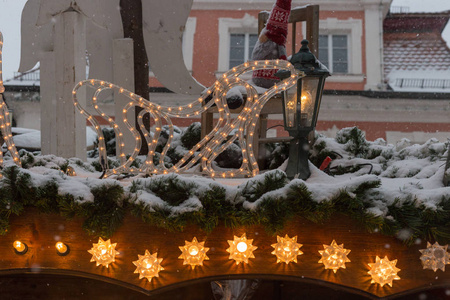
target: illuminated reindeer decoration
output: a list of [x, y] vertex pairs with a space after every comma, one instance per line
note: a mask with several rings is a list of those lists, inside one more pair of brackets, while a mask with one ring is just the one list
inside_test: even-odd
[[[3, 85], [2, 72], [2, 56], [3, 40], [3, 36], [0, 31], [0, 130], [3, 138], [8, 150], [11, 154], [16, 165], [21, 166], [20, 158], [16, 148], [13, 142], [11, 128], [11, 124], [9, 112], [5, 102], [3, 98], [3, 93], [5, 89]], [[3, 166], [3, 153], [0, 149], [0, 168], [4, 167]], [[0, 172], [0, 179], [2, 176]]]
[[[99, 159], [103, 169], [105, 177], [115, 174], [128, 173], [133, 174], [144, 173], [149, 175], [154, 174], [166, 174], [170, 172], [178, 173], [193, 172], [192, 167], [198, 163], [201, 165], [200, 173], [214, 177], [256, 176], [259, 172], [259, 168], [253, 153], [253, 138], [256, 125], [260, 112], [266, 102], [274, 95], [293, 86], [303, 73], [296, 70], [289, 62], [281, 60], [271, 60], [269, 61], [257, 61], [247, 62], [234, 68], [226, 73], [196, 101], [187, 105], [176, 107], [168, 107], [157, 105], [123, 88], [111, 83], [94, 79], [82, 81], [74, 88], [73, 93], [74, 104], [94, 127], [99, 137]], [[198, 116], [214, 104], [218, 105], [219, 119], [213, 130], [198, 143], [177, 163], [168, 169], [164, 164], [164, 159], [173, 139], [173, 126], [170, 117], [184, 118]], [[106, 115], [100, 108], [98, 102], [99, 95], [106, 90], [116, 91], [130, 99], [129, 103], [123, 108], [122, 121], [135, 138], [135, 144], [134, 151], [127, 160], [124, 152], [123, 131], [111, 117]], [[77, 99], [77, 92], [84, 86], [95, 89], [92, 99], [92, 105], [98, 115], [108, 122], [115, 132], [116, 138], [116, 144], [119, 149], [120, 167], [109, 169], [107, 161], [105, 140], [99, 122], [81, 106]], [[287, 70], [291, 72], [291, 76], [270, 88], [263, 95], [258, 95], [255, 88], [239, 77], [241, 74], [259, 69], [275, 69]], [[237, 139], [241, 147], [243, 159], [239, 169], [227, 170], [215, 170], [212, 165], [214, 159]], [[136, 129], [128, 121], [128, 111], [135, 106], [139, 106], [143, 109], [138, 117], [138, 123], [142, 131], [149, 150], [145, 162], [138, 168], [130, 167], [135, 161], [141, 147], [142, 140]], [[242, 86], [246, 88], [247, 100], [243, 109], [236, 118], [232, 119], [226, 101], [227, 91], [236, 86]], [[155, 151], [163, 123], [164, 118], [170, 130], [169, 137], [156, 166], [154, 163]], [[149, 133], [143, 123], [143, 117], [145, 113], [149, 113], [154, 123]], [[206, 103], [205, 99], [212, 94], [213, 100]]]

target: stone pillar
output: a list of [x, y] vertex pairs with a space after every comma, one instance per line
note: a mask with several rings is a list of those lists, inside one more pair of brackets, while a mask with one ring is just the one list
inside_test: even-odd
[[55, 53], [51, 51], [43, 53], [40, 64], [40, 76], [41, 116], [40, 125], [41, 133], [41, 154], [57, 154], [57, 134], [56, 127], [57, 113], [56, 111], [57, 105], [55, 89], [56, 91], [56, 78], [55, 74], [56, 72]]
[[373, 90], [375, 91], [384, 89], [383, 60], [383, 30], [384, 8], [383, 1], [364, 0], [364, 8], [365, 18], [364, 24], [365, 29], [366, 51], [366, 84], [364, 88], [366, 90]]
[[[49, 118], [47, 126], [51, 126], [54, 136], [50, 138], [51, 144], [50, 149], [54, 149], [51, 153], [65, 158], [76, 157], [86, 160], [86, 118], [80, 114], [73, 104], [72, 97], [72, 90], [79, 81], [86, 79], [86, 35], [85, 37], [86, 20], [85, 16], [73, 10], [69, 9], [58, 16], [55, 24], [54, 43], [54, 58], [55, 74], [54, 85], [42, 86], [43, 92], [46, 96], [53, 91], [46, 91], [46, 89], [54, 89], [54, 99], [42, 99], [45, 101], [54, 101], [54, 107], [48, 115], [46, 111], [42, 111], [41, 118]], [[86, 107], [86, 100], [82, 89], [78, 95], [78, 100], [83, 107]], [[44, 134], [41, 138], [42, 142], [48, 137], [51, 131]], [[55, 112], [55, 116], [49, 117]]]

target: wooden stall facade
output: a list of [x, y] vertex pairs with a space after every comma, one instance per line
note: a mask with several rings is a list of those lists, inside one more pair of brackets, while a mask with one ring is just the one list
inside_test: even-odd
[[[207, 287], [212, 280], [253, 278], [265, 281], [296, 283], [304, 287], [309, 285], [329, 289], [332, 293], [344, 293], [355, 296], [346, 299], [363, 299], [392, 298], [428, 290], [450, 288], [450, 273], [423, 269], [419, 249], [426, 249], [426, 241], [418, 241], [414, 246], [407, 246], [396, 238], [376, 234], [369, 234], [359, 225], [345, 216], [335, 215], [325, 224], [316, 224], [304, 219], [297, 219], [288, 223], [281, 235], [298, 236], [298, 243], [304, 245], [299, 249], [304, 253], [298, 257], [298, 263], [277, 263], [271, 245], [277, 242], [276, 235], [269, 235], [260, 225], [234, 229], [220, 226], [208, 234], [193, 226], [189, 226], [182, 232], [172, 232], [146, 224], [131, 215], [127, 216], [122, 226], [111, 238], [111, 243], [117, 243], [116, 250], [120, 253], [108, 268], [90, 262], [92, 255], [87, 252], [98, 241], [97, 237], [89, 236], [82, 228], [82, 221], [79, 217], [69, 220], [58, 215], [44, 214], [30, 208], [19, 217], [12, 216], [10, 230], [0, 238], [0, 283], [11, 282], [10, 289], [0, 284], [1, 293], [10, 292], [15, 282], [19, 294], [33, 293], [33, 289], [19, 283], [19, 279], [39, 282], [39, 277], [46, 278], [47, 282], [61, 283], [61, 278], [77, 278], [82, 283], [84, 278], [93, 280], [87, 288], [94, 290], [104, 282], [111, 287], [107, 291], [114, 293], [114, 287], [122, 287], [142, 296], [162, 295], [176, 289], [186, 289], [190, 286]], [[397, 259], [398, 274], [401, 279], [393, 281], [393, 287], [371, 283], [368, 264], [375, 262], [376, 256]], [[321, 257], [318, 251], [324, 249], [323, 245], [329, 245], [333, 240], [352, 251], [347, 255], [351, 262], [346, 262], [346, 269], [340, 269], [335, 273], [331, 270], [326, 270], [319, 261]], [[204, 264], [193, 269], [178, 258], [181, 253], [179, 246], [183, 246], [186, 240], [190, 241], [195, 237], [211, 249], [206, 253], [209, 258]], [[237, 264], [229, 257], [227, 240], [232, 240], [234, 235], [241, 236], [244, 232], [257, 248], [248, 264]], [[134, 273], [136, 267], [133, 262], [148, 249], [150, 253], [156, 252], [164, 269], [150, 282]], [[56, 254], [55, 244], [58, 239], [70, 246], [70, 253], [64, 257]], [[14, 251], [13, 243], [17, 239], [28, 245], [28, 252], [20, 256]], [[58, 287], [53, 285], [57, 292]]]

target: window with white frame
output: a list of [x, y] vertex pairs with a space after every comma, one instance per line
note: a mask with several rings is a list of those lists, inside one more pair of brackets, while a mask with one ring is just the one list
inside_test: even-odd
[[[319, 21], [319, 60], [327, 66], [333, 74], [326, 82], [364, 82], [364, 77], [362, 70], [363, 61], [362, 44], [362, 20], [350, 18], [346, 20], [339, 20], [335, 18], [329, 18]], [[302, 33], [307, 34], [304, 28]]]
[[229, 64], [229, 69], [241, 64], [251, 59], [252, 52], [255, 44], [258, 38], [257, 34], [245, 33], [230, 33], [230, 41]]
[[248, 60], [250, 60], [254, 45], [257, 40], [257, 35], [258, 21], [256, 17], [247, 13], [241, 18], [219, 18], [218, 30], [219, 36], [218, 64], [216, 74], [217, 78], [234, 66], [241, 64]]
[[341, 34], [330, 35], [319, 35], [319, 60], [333, 73], [337, 73], [344, 74], [349, 73], [349, 55], [348, 36]]

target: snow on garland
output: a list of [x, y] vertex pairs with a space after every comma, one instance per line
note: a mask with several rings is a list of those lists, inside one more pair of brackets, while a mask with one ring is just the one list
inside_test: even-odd
[[[208, 232], [220, 224], [227, 226], [241, 226], [261, 223], [271, 234], [280, 231], [286, 222], [294, 218], [302, 217], [315, 222], [321, 222], [332, 217], [335, 212], [345, 214], [362, 224], [370, 232], [380, 232], [390, 235], [395, 235], [407, 243], [413, 243], [417, 238], [444, 243], [450, 242], [450, 188], [443, 185], [444, 166], [448, 145], [432, 139], [422, 145], [409, 145], [406, 139], [396, 146], [388, 145], [381, 139], [371, 142], [366, 141], [363, 133], [356, 128], [346, 128], [339, 132], [336, 139], [319, 136], [312, 150], [310, 159], [317, 166], [329, 155], [333, 160], [326, 173], [311, 165], [312, 176], [306, 181], [297, 179], [289, 181], [281, 170], [273, 170], [247, 180], [236, 186], [226, 185], [208, 178], [181, 176], [175, 174], [136, 178], [99, 180], [93, 165], [74, 159], [67, 160], [51, 155], [42, 156], [20, 151], [23, 169], [11, 165], [3, 170], [4, 177], [0, 182], [0, 231], [4, 234], [8, 230], [10, 214], [20, 215], [27, 207], [35, 207], [44, 212], [58, 213], [69, 218], [76, 216], [84, 218], [83, 228], [91, 234], [106, 237], [110, 237], [122, 223], [127, 212], [139, 217], [145, 222], [173, 230], [182, 230], [188, 224], [195, 224]], [[79, 176], [73, 177], [64, 174], [69, 166], [75, 169]]]

